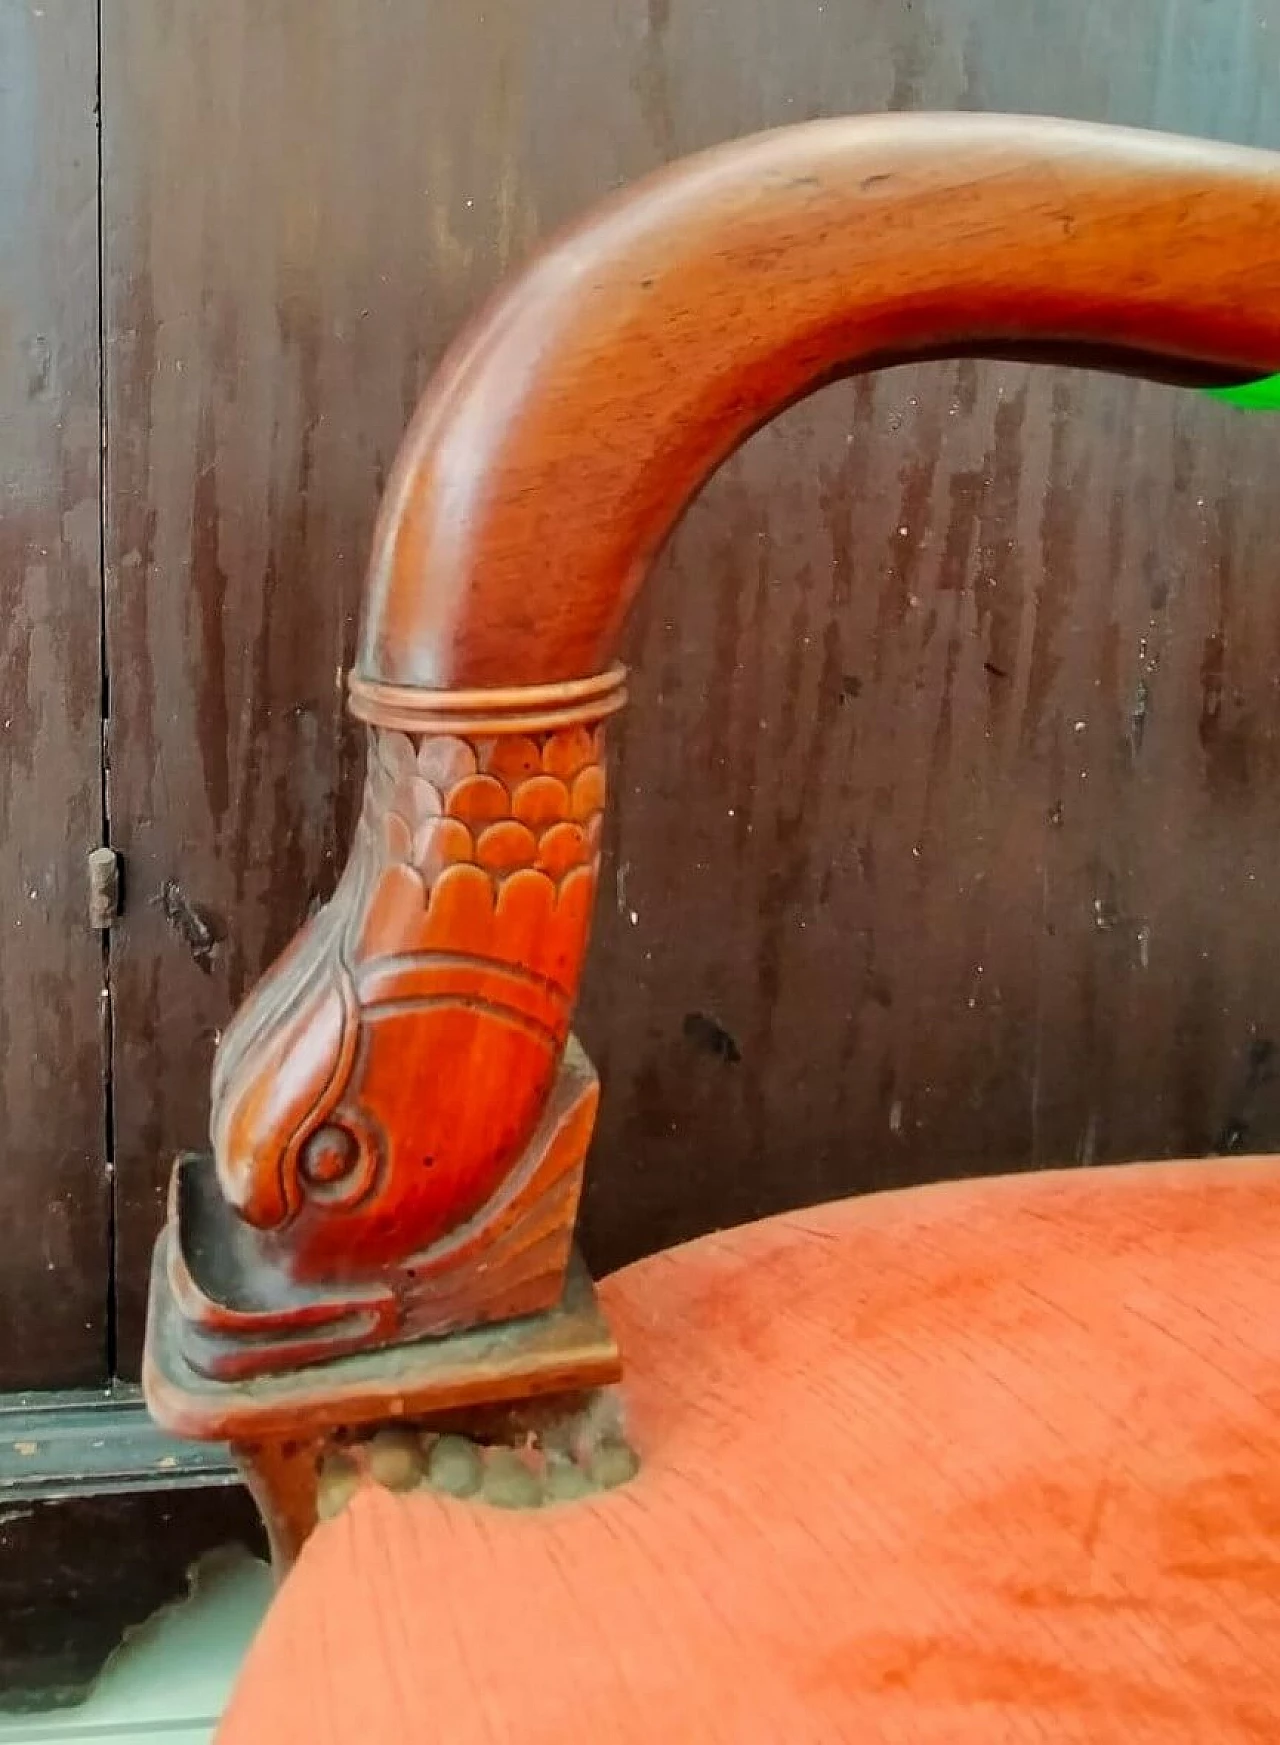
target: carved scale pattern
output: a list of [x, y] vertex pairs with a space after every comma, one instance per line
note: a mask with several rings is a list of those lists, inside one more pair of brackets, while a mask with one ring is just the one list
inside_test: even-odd
[[372, 728], [365, 794], [352, 857], [332, 901], [257, 988], [225, 1035], [214, 1072], [214, 1142], [223, 1191], [248, 1222], [287, 1234], [299, 1276], [357, 1275], [384, 1264], [389, 1253], [417, 1254], [476, 1214], [514, 1169], [543, 1112], [567, 1039], [594, 903], [605, 794], [602, 724], [580, 723], [548, 731], [479, 737]]
[[374, 729], [363, 815], [386, 863], [412, 868], [421, 880], [425, 899], [451, 867], [474, 866], [488, 876], [496, 898], [504, 882], [519, 873], [536, 872], [558, 894], [576, 868], [596, 869], [606, 794], [600, 728], [573, 727], [539, 736], [516, 735], [473, 741], [451, 736], [415, 736], [389, 729]]

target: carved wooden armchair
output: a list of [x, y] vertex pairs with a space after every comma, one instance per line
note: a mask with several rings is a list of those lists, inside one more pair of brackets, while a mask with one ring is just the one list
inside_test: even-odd
[[371, 728], [364, 808], [339, 890], [252, 994], [221, 1041], [213, 1081], [213, 1155], [180, 1159], [155, 1262], [145, 1381], [153, 1411], [172, 1430], [234, 1443], [285, 1568], [325, 1514], [264, 1628], [224, 1730], [227, 1741], [640, 1739], [1262, 1739], [1280, 1717], [1280, 1166], [1266, 1159], [1176, 1163], [976, 1181], [829, 1205], [703, 1239], [591, 1286], [571, 1242], [598, 1082], [569, 1029], [597, 881], [607, 719], [626, 699], [613, 643], [655, 552], [701, 482], [755, 426], [833, 375], [933, 353], [1061, 358], [1209, 385], [1280, 370], [1280, 157], [1118, 130], [990, 116], [820, 122], [741, 142], [677, 165], [607, 204], [540, 257], [455, 347], [407, 432], [376, 531], [351, 707]]

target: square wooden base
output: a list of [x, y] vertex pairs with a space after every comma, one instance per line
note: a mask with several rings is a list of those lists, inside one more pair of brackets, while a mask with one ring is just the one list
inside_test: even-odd
[[143, 1386], [150, 1412], [163, 1427], [179, 1437], [230, 1442], [266, 1522], [278, 1570], [288, 1566], [315, 1523], [317, 1470], [326, 1441], [337, 1433], [382, 1423], [414, 1422], [546, 1395], [582, 1393], [617, 1382], [621, 1373], [620, 1355], [581, 1257], [573, 1254], [560, 1303], [539, 1314], [459, 1333], [349, 1355], [244, 1382], [217, 1381], [193, 1369], [183, 1355], [180, 1314], [169, 1285], [168, 1244], [174, 1239], [171, 1226], [157, 1242], [151, 1279]]

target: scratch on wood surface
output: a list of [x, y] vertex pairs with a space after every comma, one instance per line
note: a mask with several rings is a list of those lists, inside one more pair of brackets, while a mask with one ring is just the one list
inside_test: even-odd
[[187, 898], [176, 880], [167, 879], [162, 886], [161, 903], [166, 920], [202, 972], [207, 975], [211, 973], [215, 954], [220, 941], [218, 933], [207, 916]]

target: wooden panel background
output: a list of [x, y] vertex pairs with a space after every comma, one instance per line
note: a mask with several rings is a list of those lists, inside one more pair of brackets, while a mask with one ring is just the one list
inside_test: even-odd
[[0, 1227], [6, 1233], [0, 1279], [0, 1388], [100, 1383], [107, 1371], [108, 1217], [103, 1037], [105, 976], [100, 936], [86, 926], [85, 856], [101, 837], [98, 269], [95, 0], [65, 0], [42, 9], [18, 0], [0, 0], [0, 598], [0, 905], [5, 919], [0, 972]]
[[[597, 1268], [716, 1224], [827, 1195], [989, 1168], [1267, 1146], [1280, 1139], [1280, 999], [1266, 946], [1280, 919], [1272, 862], [1280, 836], [1276, 459], [1280, 425], [1146, 384], [969, 363], [901, 371], [831, 389], [762, 432], [706, 489], [665, 555], [633, 627], [634, 705], [616, 738], [614, 833], [581, 1028], [607, 1083], [584, 1229]], [[376, 497], [417, 392], [459, 322], [552, 226], [658, 161], [760, 127], [843, 111], [943, 107], [1040, 110], [1280, 145], [1280, 0], [548, 0], [465, 6], [438, 0], [135, 0], [104, 11], [112, 825], [129, 867], [130, 906], [114, 942], [121, 1350], [137, 1352], [145, 1269], [171, 1153], [204, 1137], [209, 1054], [234, 1000], [334, 879], [349, 831], [363, 746], [342, 718], [341, 687]]]

